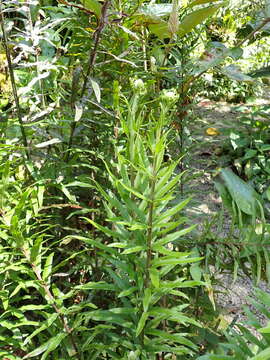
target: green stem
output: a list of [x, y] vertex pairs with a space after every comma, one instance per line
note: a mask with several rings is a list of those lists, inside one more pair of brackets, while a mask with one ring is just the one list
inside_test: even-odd
[[155, 155], [154, 159], [152, 176], [150, 184], [150, 198], [149, 215], [148, 222], [147, 243], [147, 252], [146, 269], [146, 273], [145, 286], [147, 287], [149, 286], [150, 276], [150, 271], [152, 256], [153, 231], [153, 222], [155, 206], [155, 198], [156, 176], [156, 172], [157, 158]]

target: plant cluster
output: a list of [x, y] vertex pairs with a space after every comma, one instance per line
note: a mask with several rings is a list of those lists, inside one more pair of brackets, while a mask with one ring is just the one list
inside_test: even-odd
[[[74, 2], [63, 0], [26, 1], [13, 0], [0, 3], [1, 41], [0, 65], [1, 115], [0, 156], [0, 301], [0, 358], [12, 360], [35, 358], [60, 360], [119, 359], [195, 359], [209, 352], [229, 356], [241, 356], [245, 351], [256, 356], [269, 345], [267, 337], [259, 344], [242, 328], [245, 340], [238, 336], [242, 352], [237, 351], [229, 334], [226, 355], [218, 348], [218, 342], [224, 339], [213, 325], [217, 316], [211, 276], [202, 261], [208, 260], [207, 246], [192, 238], [194, 224], [189, 225], [183, 212], [190, 199], [184, 196], [182, 185], [184, 170], [182, 157], [186, 152], [189, 118], [188, 113], [197, 90], [197, 83], [207, 71], [213, 68], [232, 79], [251, 80], [232, 63], [241, 56], [241, 48], [254, 32], [260, 32], [270, 21], [268, 13], [245, 38], [232, 47], [206, 41], [201, 54], [196, 54], [196, 46], [201, 43], [201, 34], [225, 5], [222, 1], [200, 0], [167, 3], [149, 2], [83, 0]], [[263, 204], [249, 192], [248, 215], [234, 197], [234, 192], [229, 190], [233, 210], [243, 228], [245, 212], [251, 227], [264, 216]], [[177, 137], [180, 146], [177, 158], [166, 155]], [[257, 255], [257, 273], [269, 270], [269, 261], [265, 252], [266, 269], [261, 266], [261, 255]], [[261, 253], [249, 246], [248, 258]], [[230, 244], [231, 254], [237, 259], [234, 244]], [[251, 340], [259, 347], [249, 348]], [[262, 294], [258, 293], [262, 302], [267, 303]], [[226, 172], [228, 185], [232, 179]], [[209, 360], [221, 355], [209, 355]], [[9, 85], [2, 85], [5, 77]], [[212, 342], [207, 340], [208, 335], [212, 336]]]

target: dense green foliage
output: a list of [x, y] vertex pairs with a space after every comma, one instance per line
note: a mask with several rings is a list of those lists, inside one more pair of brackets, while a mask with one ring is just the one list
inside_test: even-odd
[[[201, 95], [241, 100], [254, 94], [268, 78], [267, 50], [270, 21], [270, 3], [207, 0], [148, 2], [127, 0], [97, 1], [14, 0], [1, 2], [0, 101], [0, 259], [1, 299], [0, 358], [12, 360], [34, 358], [43, 360], [142, 359], [269, 359], [269, 326], [264, 327], [249, 313], [252, 325], [264, 335], [261, 340], [243, 326], [239, 327], [242, 335], [232, 333], [232, 323], [225, 330], [218, 327], [219, 311], [215, 303], [213, 267], [220, 271], [230, 270], [236, 279], [239, 268], [259, 284], [261, 279], [270, 280], [268, 206], [269, 198], [269, 134], [268, 130], [269, 108], [255, 109], [251, 116], [242, 119], [243, 129], [230, 129], [223, 151], [227, 154], [226, 165], [237, 167], [237, 175], [224, 168], [215, 183], [232, 218], [232, 229], [226, 238], [206, 227], [199, 238], [194, 235], [195, 225], [184, 215], [191, 199], [184, 192], [187, 162], [184, 157], [189, 150], [192, 139], [189, 130], [192, 121], [190, 110]], [[269, 295], [257, 290], [258, 301], [252, 304], [269, 319]]]

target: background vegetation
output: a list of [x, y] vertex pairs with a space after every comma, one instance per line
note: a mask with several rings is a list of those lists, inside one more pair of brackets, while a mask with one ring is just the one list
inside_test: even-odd
[[[240, 124], [227, 130], [217, 167], [222, 167], [214, 179], [226, 210], [231, 218], [231, 230], [223, 236], [205, 226], [199, 238], [192, 232], [197, 224], [185, 216], [190, 200], [184, 189], [192, 174], [192, 165], [189, 159], [195, 141], [192, 135], [192, 108], [203, 98], [246, 103], [263, 94], [268, 83], [269, 61], [270, 1], [204, 0], [167, 1], [89, 0], [71, 2], [63, 0], [10, 0], [0, 2], [1, 35], [0, 62], [0, 240], [0, 308], [0, 358], [7, 360], [29, 359], [148, 359], [240, 359], [265, 360], [270, 358], [270, 325], [262, 325], [247, 308], [249, 327], [232, 324], [220, 325], [220, 309], [216, 306], [214, 285], [217, 281], [213, 269], [218, 272], [231, 271], [235, 280], [240, 272], [253, 278], [255, 284], [270, 280], [269, 231], [270, 168], [269, 159], [269, 105], [251, 107], [249, 114], [241, 113]], [[256, 288], [256, 300], [251, 300], [254, 307], [269, 320], [270, 295]], [[222, 225], [222, 213], [216, 219]]]

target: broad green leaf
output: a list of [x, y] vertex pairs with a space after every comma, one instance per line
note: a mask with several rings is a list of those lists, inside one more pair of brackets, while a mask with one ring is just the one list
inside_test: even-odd
[[182, 297], [186, 299], [187, 300], [189, 300], [189, 297], [184, 293], [178, 290], [172, 290], [168, 293], [179, 297]]
[[39, 208], [41, 208], [43, 204], [44, 193], [45, 191], [45, 186], [38, 186], [37, 191], [37, 196]]
[[40, 305], [31, 304], [27, 305], [22, 305], [24, 306], [20, 307], [20, 311], [24, 312], [28, 311], [32, 311], [43, 310], [49, 307], [49, 305]]
[[230, 194], [225, 186], [220, 181], [216, 180], [217, 181], [214, 181], [215, 186], [218, 192], [221, 197], [223, 203], [226, 208], [232, 212], [233, 211], [232, 204], [232, 199]]
[[128, 289], [130, 286], [130, 284], [128, 280], [124, 278], [123, 278], [117, 274], [117, 272], [113, 270], [109, 267], [107, 267], [106, 271], [109, 273], [114, 282], [117, 286], [119, 288], [122, 290]]
[[170, 165], [163, 168], [158, 172], [158, 177], [159, 179], [157, 184], [156, 185], [156, 192], [160, 191], [167, 182], [169, 181], [173, 174], [175, 168], [179, 162], [180, 161], [175, 161]]
[[136, 331], [136, 337], [138, 337], [144, 328], [145, 326], [146, 321], [149, 315], [149, 313], [147, 312], [143, 312], [139, 321], [138, 324]]
[[198, 286], [205, 285], [205, 283], [200, 281], [188, 280], [186, 281], [176, 280], [174, 281], [163, 281], [161, 284], [161, 288], [172, 288], [170, 289], [179, 288], [191, 288], [195, 286]]
[[246, 214], [250, 215], [254, 215], [254, 212], [256, 212], [256, 199], [260, 200], [260, 197], [252, 187], [252, 186], [245, 182], [235, 174], [229, 169], [222, 169], [220, 175], [224, 181], [227, 188], [232, 198], [240, 209]]
[[221, 72], [229, 78], [236, 81], [240, 81], [252, 83], [254, 80], [252, 77], [245, 74], [241, 72], [241, 70], [238, 66], [234, 65], [230, 65], [220, 69]]
[[138, 360], [141, 353], [141, 351], [139, 350], [135, 350], [137, 351], [131, 351], [129, 352], [127, 360]]
[[197, 263], [190, 265], [190, 273], [193, 279], [193, 280], [198, 281], [200, 281], [202, 276], [202, 269], [201, 269], [199, 264]]
[[220, 5], [216, 5], [216, 6], [209, 7], [200, 9], [193, 12], [187, 15], [180, 24], [179, 27], [178, 35], [182, 37], [183, 36], [191, 31], [198, 25], [203, 23], [206, 19], [214, 14], [220, 7]]
[[40, 269], [41, 261], [42, 246], [43, 242], [43, 238], [41, 237], [40, 237], [36, 239], [34, 244], [31, 249], [30, 260], [30, 261], [35, 263], [38, 268]]
[[89, 10], [94, 12], [97, 16], [99, 18], [101, 17], [101, 13], [102, 7], [100, 3], [96, 0], [81, 0], [81, 2], [85, 8]]
[[243, 54], [243, 49], [238, 47], [233, 47], [235, 48], [231, 48], [229, 51], [229, 56], [230, 56], [235, 60], [237, 60], [241, 58]]
[[77, 181], [73, 181], [67, 184], [65, 184], [65, 187], [75, 187], [90, 188], [94, 188], [94, 186], [86, 182], [79, 181], [75, 180]]
[[150, 32], [151, 32], [161, 39], [167, 38], [171, 37], [171, 35], [169, 31], [168, 24], [168, 23], [164, 21], [160, 21], [159, 23], [150, 24], [149, 27]]
[[146, 19], [149, 20], [156, 21], [163, 17], [169, 16], [171, 13], [173, 8], [172, 4], [166, 4], [162, 3], [164, 4], [148, 4], [143, 6], [137, 11], [136, 16], [142, 16]]
[[266, 67], [262, 67], [264, 68], [257, 69], [248, 74], [250, 76], [254, 78], [258, 78], [263, 77], [261, 78], [266, 78], [270, 77], [270, 67], [268, 66]]

